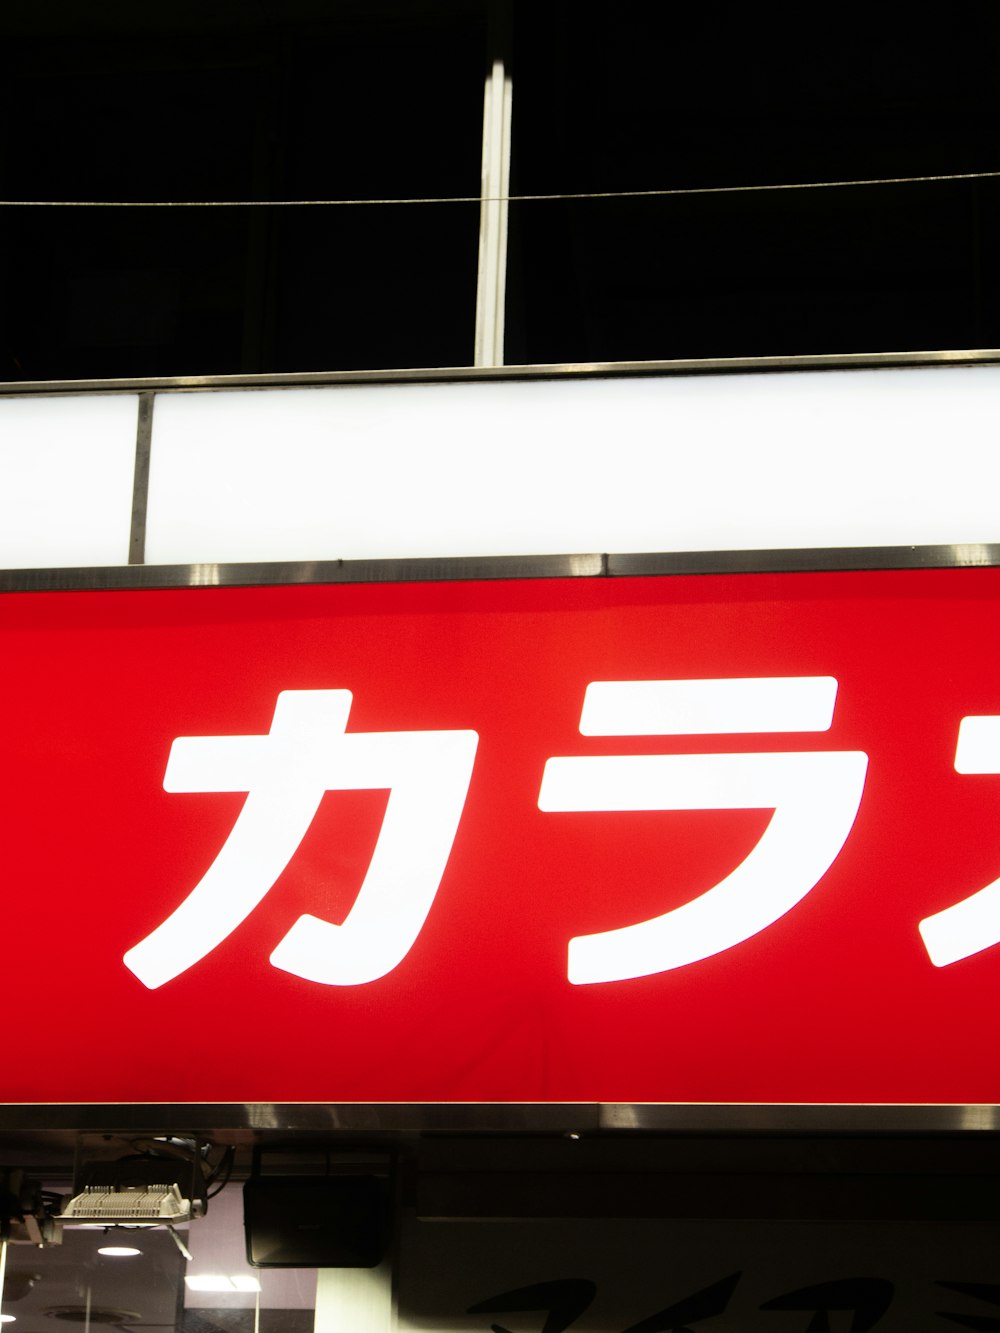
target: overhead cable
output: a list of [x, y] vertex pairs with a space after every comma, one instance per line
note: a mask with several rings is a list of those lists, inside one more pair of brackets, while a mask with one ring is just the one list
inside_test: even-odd
[[585, 200], [648, 198], [811, 190], [989, 179], [1000, 178], [1000, 170], [988, 171], [826, 181], [668, 188], [637, 190], [562, 192], [489, 196], [476, 195], [379, 198], [241, 200], [1, 200], [0, 207], [15, 208], [53, 207], [59, 208], [240, 208], [340, 207], [452, 204], [519, 203]]

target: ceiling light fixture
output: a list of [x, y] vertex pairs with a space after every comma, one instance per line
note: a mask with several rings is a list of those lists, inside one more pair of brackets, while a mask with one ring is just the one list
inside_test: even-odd
[[146, 1154], [131, 1155], [115, 1161], [80, 1161], [79, 1146], [72, 1196], [64, 1200], [57, 1222], [62, 1226], [89, 1223], [112, 1225], [168, 1225], [188, 1222], [204, 1213], [206, 1206], [206, 1190], [200, 1154], [196, 1152], [186, 1162], [175, 1157]]

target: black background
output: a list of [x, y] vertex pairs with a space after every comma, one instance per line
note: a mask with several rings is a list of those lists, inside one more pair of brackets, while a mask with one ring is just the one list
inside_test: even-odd
[[[43, 1], [0, 14], [0, 195], [4, 200], [129, 201], [342, 199], [478, 195], [488, 16], [486, 0], [220, 2]], [[1000, 167], [1000, 9], [983, 3], [925, 12], [888, 5], [818, 11], [788, 6], [626, 6], [600, 13], [559, 1], [513, 7], [513, 193], [531, 194], [769, 185], [990, 171]], [[1000, 181], [986, 180], [641, 198], [529, 201], [511, 204], [506, 361], [523, 363], [981, 348], [1000, 345], [996, 243]], [[467, 366], [472, 361], [479, 209], [477, 203], [194, 209], [0, 208], [0, 380]]]

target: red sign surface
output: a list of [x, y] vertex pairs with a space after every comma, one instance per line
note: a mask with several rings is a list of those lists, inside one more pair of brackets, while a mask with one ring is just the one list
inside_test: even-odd
[[0, 754], [0, 837], [8, 1024], [0, 1096], [6, 1102], [578, 1101], [1000, 1103], [1000, 886], [1000, 734], [1000, 569], [963, 570], [13, 594], [0, 599], [5, 716]]

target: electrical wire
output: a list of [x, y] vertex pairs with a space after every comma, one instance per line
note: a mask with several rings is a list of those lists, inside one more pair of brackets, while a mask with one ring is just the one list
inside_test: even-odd
[[1000, 170], [825, 181], [665, 188], [641, 190], [563, 192], [488, 196], [480, 195], [376, 198], [266, 200], [99, 200], [0, 200], [0, 208], [255, 208], [346, 207], [408, 205], [518, 203], [611, 199], [650, 198], [851, 188], [1000, 178]]
[[236, 1151], [235, 1146], [229, 1145], [218, 1165], [207, 1180], [206, 1185], [212, 1185], [224, 1169], [224, 1175], [221, 1183], [213, 1190], [206, 1193], [206, 1202], [215, 1197], [228, 1185], [232, 1174]]

